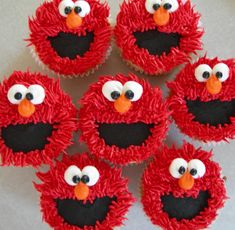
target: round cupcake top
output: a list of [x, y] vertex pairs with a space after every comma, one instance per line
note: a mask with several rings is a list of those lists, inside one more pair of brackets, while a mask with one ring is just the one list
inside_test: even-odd
[[221, 177], [221, 169], [218, 164], [210, 160], [212, 153], [204, 151], [200, 149], [196, 149], [191, 145], [187, 143], [184, 143], [183, 147], [179, 149], [174, 147], [170, 148], [165, 147], [163, 150], [147, 168], [144, 173], [142, 180], [142, 189], [143, 193], [142, 198], [142, 202], [146, 213], [154, 224], [160, 226], [165, 229], [193, 229], [197, 230], [207, 228], [216, 217], [219, 209], [223, 207], [226, 197], [226, 193], [224, 181]]
[[166, 135], [168, 128], [168, 118], [169, 114], [165, 103], [162, 98], [162, 94], [159, 88], [152, 88], [149, 83], [144, 80], [138, 78], [133, 74], [126, 75], [119, 74], [115, 76], [105, 76], [100, 78], [97, 83], [92, 84], [81, 100], [81, 108], [79, 114], [79, 127], [81, 130], [81, 140], [85, 141], [92, 153], [98, 157], [108, 160], [113, 163], [120, 164], [139, 163], [151, 156], [161, 145]]
[[173, 117], [177, 125], [181, 130], [184, 133], [191, 137], [205, 142], [214, 141], [218, 142], [220, 141], [227, 140], [234, 137], [235, 133], [233, 126], [234, 126], [234, 120], [235, 106], [234, 102], [235, 96], [235, 63], [234, 59], [224, 60], [219, 60], [218, 58], [210, 59], [203, 57], [193, 64], [189, 64], [180, 72], [176, 78], [176, 80], [168, 84], [171, 91], [169, 101], [171, 110], [173, 111]]
[[49, 2], [44, 2], [36, 11], [36, 16], [29, 20], [30, 37], [29, 42], [40, 61], [50, 69], [61, 75], [85, 75], [104, 62], [108, 53], [110, 47], [111, 35], [111, 28], [108, 21], [109, 13], [109, 9], [107, 4], [103, 4], [95, 0], [79, 0], [75, 1], [71, 0], [54, 0]]
[[76, 130], [76, 109], [72, 102], [70, 97], [61, 90], [59, 81], [57, 81], [41, 74], [25, 72], [14, 72], [9, 78], [4, 80], [0, 86], [0, 127], [1, 131], [0, 144], [0, 149], [3, 165], [27, 166], [28, 165], [37, 166], [43, 163], [49, 163], [71, 144], [72, 132]]
[[201, 48], [201, 38], [203, 34], [203, 31], [199, 24], [200, 15], [196, 13], [191, 5], [190, 1], [172, 0], [128, 0], [122, 4], [120, 12], [117, 17], [117, 23], [115, 29], [115, 35], [117, 44], [125, 60], [137, 69], [151, 75], [157, 75], [168, 72], [178, 65], [188, 61], [190, 53], [194, 53]]
[[72, 230], [91, 229], [101, 230], [105, 229], [110, 230], [122, 225], [128, 210], [134, 200], [127, 189], [127, 180], [121, 177], [121, 169], [112, 168], [107, 164], [98, 160], [90, 158], [87, 154], [78, 155], [70, 157], [65, 156], [62, 161], [51, 167], [47, 173], [39, 173], [37, 174], [43, 184], [34, 185], [41, 194], [40, 201], [44, 220], [53, 228], [59, 230]]

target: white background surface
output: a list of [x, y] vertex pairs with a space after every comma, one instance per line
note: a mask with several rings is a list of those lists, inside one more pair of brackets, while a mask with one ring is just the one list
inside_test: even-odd
[[[42, 219], [38, 204], [39, 202], [39, 195], [34, 189], [31, 181], [36, 180], [34, 168], [22, 168], [5, 167], [0, 169], [0, 230], [40, 230], [45, 230], [50, 229], [48, 225], [42, 222]], [[36, 8], [43, 1], [17, 0], [0, 0], [0, 75], [1, 79], [10, 75], [13, 70], [26, 70], [46, 72], [41, 70], [33, 61], [26, 47], [26, 43], [22, 40], [28, 37], [27, 17], [33, 15]], [[194, 0], [196, 7], [202, 14], [202, 21], [204, 25], [206, 33], [203, 38], [204, 44], [204, 49], [210, 57], [218, 56], [224, 58], [235, 57], [235, 0]], [[230, 199], [227, 202], [225, 207], [218, 218], [209, 229], [218, 230], [224, 229], [229, 230], [235, 229], [235, 169], [234, 165], [235, 159], [235, 140], [228, 145], [218, 146], [214, 148], [215, 160], [219, 162], [223, 169], [223, 174], [228, 178], [226, 182]], [[138, 200], [131, 209], [128, 215], [129, 220], [125, 222], [124, 230], [152, 230], [157, 228], [152, 225], [142, 210], [139, 194], [139, 181], [143, 171], [144, 165], [125, 167], [123, 174], [130, 179], [130, 190]], [[127, 73], [131, 71], [122, 61], [115, 49], [105, 65], [97, 72], [93, 75], [83, 79], [69, 80], [62, 79], [62, 87], [72, 96], [75, 103], [87, 89], [88, 85], [92, 82], [96, 81], [98, 76], [102, 74], [115, 74], [118, 72]], [[154, 85], [158, 85], [164, 90], [164, 94], [168, 95], [164, 85], [167, 80], [173, 79], [179, 68], [169, 75], [160, 77], [161, 78], [142, 76], [148, 79]], [[182, 141], [183, 137], [172, 125], [170, 133], [167, 139], [167, 144], [175, 143], [179, 146]], [[109, 0], [112, 14], [113, 22], [119, 9], [119, 2], [116, 0]], [[76, 144], [68, 150], [70, 154], [86, 150], [86, 147]]]

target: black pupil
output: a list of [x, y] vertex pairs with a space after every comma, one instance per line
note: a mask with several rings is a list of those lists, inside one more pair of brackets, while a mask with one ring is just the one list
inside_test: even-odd
[[22, 94], [18, 92], [14, 95], [14, 98], [17, 100], [21, 100], [22, 98]]
[[160, 7], [160, 5], [158, 4], [154, 4], [153, 7], [154, 10], [158, 10]]
[[79, 8], [78, 6], [74, 8], [75, 13], [79, 14], [82, 10], [80, 6]]
[[26, 95], [26, 99], [29, 100], [33, 100], [33, 96], [32, 93], [27, 93]]
[[195, 169], [191, 169], [190, 172], [191, 175], [194, 176], [197, 174], [197, 170]]
[[169, 10], [173, 7], [172, 6], [170, 3], [166, 3], [166, 5], [165, 3], [163, 7], [165, 8], [163, 9]]
[[85, 184], [89, 183], [90, 179], [87, 175], [83, 175], [81, 179], [81, 181]]
[[72, 12], [72, 8], [68, 6], [67, 6], [64, 11], [66, 15], [67, 14], [70, 14]]
[[208, 79], [210, 77], [210, 73], [207, 71], [206, 70], [203, 74], [203, 78], [206, 79]]
[[73, 177], [72, 180], [75, 184], [78, 184], [80, 181], [80, 177], [76, 175], [76, 176]]
[[223, 77], [223, 73], [221, 72], [217, 72], [216, 75], [217, 78], [219, 79]]
[[126, 90], [125, 96], [126, 98], [131, 100], [132, 99], [134, 98], [134, 92], [130, 90], [128, 90], [127, 92]]
[[115, 100], [119, 98], [120, 97], [120, 93], [117, 91], [113, 91], [111, 94], [111, 98]]
[[181, 166], [178, 171], [182, 176], [185, 172], [187, 170], [182, 166]]

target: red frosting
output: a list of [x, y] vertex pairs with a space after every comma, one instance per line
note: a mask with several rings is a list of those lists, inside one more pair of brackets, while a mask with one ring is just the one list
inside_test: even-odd
[[[79, 127], [81, 131], [81, 140], [86, 142], [90, 151], [96, 156], [110, 161], [116, 164], [120, 164], [139, 163], [151, 156], [162, 144], [162, 143], [165, 138], [168, 128], [169, 120], [168, 122], [169, 113], [165, 102], [163, 102], [161, 90], [157, 87], [153, 89], [148, 82], [142, 79], [138, 79], [134, 74], [130, 74], [127, 76], [119, 74], [114, 77], [112, 76], [105, 76], [100, 78], [98, 82], [91, 85], [81, 100], [81, 107], [79, 114]], [[142, 122], [148, 124], [152, 124], [155, 126], [151, 130], [152, 135], [140, 146], [136, 146], [132, 145], [127, 148], [120, 148], [114, 145], [110, 146], [105, 143], [104, 139], [100, 138], [98, 130], [97, 123], [106, 123], [110, 124], [119, 123], [131, 124], [138, 122]], [[115, 80], [120, 82], [124, 85], [128, 81], [135, 81], [143, 86], [143, 93], [141, 98], [137, 101], [132, 103], [130, 110], [123, 114], [117, 112], [114, 107], [114, 103], [106, 99], [102, 93], [102, 87], [106, 82], [111, 80]]]
[[[36, 173], [42, 182], [42, 184], [35, 185], [36, 189], [41, 193], [40, 202], [43, 218], [50, 226], [57, 230], [82, 230], [80, 229], [89, 230], [111, 230], [122, 225], [128, 210], [134, 201], [134, 199], [128, 191], [127, 185], [128, 185], [127, 179], [122, 178], [121, 173], [121, 169], [112, 168], [107, 164], [98, 160], [91, 158], [86, 154], [71, 156], [73, 157], [64, 156], [62, 161], [51, 167], [47, 173]], [[86, 166], [92, 166], [96, 167], [100, 175], [98, 182], [94, 186], [90, 187], [90, 194], [84, 202], [89, 201], [92, 203], [96, 198], [101, 198], [105, 196], [118, 198], [117, 200], [112, 202], [110, 209], [104, 221], [100, 223], [99, 222], [94, 226], [86, 226], [82, 228], [68, 224], [64, 220], [58, 213], [56, 206], [55, 199], [76, 199], [73, 186], [68, 185], [64, 179], [64, 174], [67, 168], [72, 165], [78, 166], [81, 170]]]
[[[169, 100], [170, 108], [173, 112], [172, 115], [175, 122], [182, 132], [190, 137], [204, 141], [204, 142], [213, 141], [219, 142], [220, 141], [229, 139], [234, 137], [235, 133], [234, 124], [235, 124], [235, 120], [232, 116], [230, 119], [231, 123], [229, 124], [213, 126], [209, 125], [201, 124], [195, 120], [194, 122], [194, 117], [188, 110], [185, 99], [193, 100], [198, 99], [203, 102], [209, 102], [213, 100], [226, 101], [230, 101], [235, 98], [235, 70], [234, 59], [224, 60], [218, 60], [218, 58], [210, 59], [204, 57], [199, 59], [196, 63], [192, 64], [187, 64], [185, 68], [177, 75], [176, 80], [168, 84], [168, 86], [171, 90]], [[207, 64], [212, 68], [219, 63], [223, 63], [227, 65], [230, 69], [230, 75], [228, 79], [224, 82], [222, 82], [222, 89], [220, 93], [212, 95], [206, 90], [205, 83], [196, 81], [198, 80], [195, 77], [195, 68], [202, 64]], [[210, 116], [215, 116], [215, 114], [207, 114]]]
[[[13, 125], [35, 123], [47, 123], [53, 125], [53, 131], [51, 136], [48, 140], [49, 142], [43, 150], [36, 150], [25, 153], [23, 152], [15, 152], [10, 148], [6, 146], [2, 137], [0, 139], [0, 151], [3, 165], [28, 166], [26, 165], [38, 166], [43, 163], [48, 164], [71, 144], [72, 134], [76, 129], [76, 109], [72, 102], [70, 97], [61, 90], [59, 80], [55, 80], [39, 74], [35, 74], [27, 72], [14, 72], [9, 78], [4, 80], [0, 86], [0, 129]], [[16, 84], [21, 84], [28, 88], [31, 85], [37, 84], [43, 87], [45, 91], [45, 99], [43, 103], [35, 106], [36, 109], [33, 115], [27, 118], [20, 115], [18, 111], [18, 105], [10, 103], [7, 96], [9, 88]]]
[[[200, 230], [208, 227], [216, 217], [219, 209], [223, 207], [226, 197], [226, 192], [224, 182], [221, 176], [221, 168], [218, 164], [210, 160], [213, 152], [207, 152], [200, 149], [196, 149], [191, 145], [187, 143], [184, 143], [183, 147], [179, 149], [174, 147], [170, 148], [165, 147], [163, 151], [156, 158], [147, 168], [144, 173], [142, 180], [142, 187], [143, 191], [142, 202], [146, 213], [154, 224], [162, 227], [163, 229], [172, 230], [180, 229], [185, 230], [189, 229]], [[175, 197], [181, 198], [186, 197], [197, 197], [200, 191], [205, 191], [207, 190], [210, 196], [208, 202], [208, 207], [198, 215], [190, 220], [184, 219], [178, 221], [174, 218], [169, 218], [168, 214], [163, 211], [163, 206], [161, 200], [161, 196], [171, 193]], [[202, 161], [206, 168], [206, 172], [204, 176], [195, 180], [195, 183], [192, 189], [188, 190], [184, 190], [178, 186], [178, 179], [173, 178], [169, 172], [169, 167], [171, 163], [175, 158], [182, 158], [188, 162], [193, 159], [198, 159]]]
[[[120, 49], [123, 58], [128, 62], [130, 62], [138, 68], [151, 75], [156, 75], [168, 72], [176, 66], [188, 61], [190, 53], [194, 53], [202, 48], [201, 39], [203, 33], [202, 29], [198, 28], [200, 16], [199, 14], [195, 12], [189, 0], [185, 4], [180, 0], [179, 1], [179, 8], [175, 12], [170, 14], [170, 20], [168, 24], [164, 26], [157, 26], [153, 19], [153, 15], [148, 12], [145, 7], [145, 0], [130, 0], [124, 2], [121, 7], [121, 10], [117, 18], [117, 23], [115, 29], [115, 36], [117, 45]], [[172, 48], [168, 55], [164, 54], [160, 56], [156, 55], [152, 55], [146, 50], [135, 45], [136, 40], [132, 32], [153, 30], [154, 28], [161, 32], [170, 33], [177, 33], [181, 36], [180, 43], [180, 48]]]
[[[111, 33], [112, 35], [111, 27], [108, 21], [109, 13], [109, 8], [107, 4], [102, 4], [96, 0], [85, 0], [90, 4], [91, 10], [89, 14], [82, 19], [82, 25], [75, 29], [69, 29], [66, 25], [66, 18], [60, 15], [58, 7], [61, 1], [62, 0], [54, 0], [49, 2], [45, 2], [37, 9], [35, 17], [29, 20], [30, 36], [29, 41], [29, 45], [33, 47], [42, 62], [56, 73], [64, 75], [83, 75], [104, 62], [106, 58], [109, 47], [110, 49]], [[79, 36], [86, 34], [86, 31], [94, 32], [94, 40], [91, 44], [89, 51], [86, 52], [83, 57], [77, 56], [77, 58], [73, 60], [67, 58], [61, 58], [52, 47], [48, 38], [57, 36], [60, 32], [76, 34]]]

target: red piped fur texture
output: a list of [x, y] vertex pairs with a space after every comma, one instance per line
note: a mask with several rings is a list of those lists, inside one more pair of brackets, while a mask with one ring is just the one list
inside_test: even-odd
[[[48, 164], [70, 145], [72, 144], [72, 134], [77, 128], [76, 121], [77, 123], [76, 109], [72, 102], [70, 97], [61, 90], [59, 81], [36, 73], [22, 72], [14, 72], [9, 78], [4, 80], [0, 86], [0, 128], [6, 127], [10, 125], [37, 123], [39, 122], [53, 124], [54, 129], [48, 143], [43, 150], [36, 150], [26, 153], [21, 152], [13, 153], [13, 150], [6, 146], [2, 137], [0, 137], [0, 151], [2, 160], [2, 164], [6, 166], [10, 165], [19, 166], [38, 166], [42, 164]], [[11, 104], [7, 97], [8, 90], [15, 84], [21, 84], [27, 87], [33, 84], [41, 85], [45, 91], [45, 99], [43, 103], [35, 106], [36, 110], [34, 114], [31, 117], [27, 118], [22, 117], [18, 112], [18, 106], [14, 104]]]
[[[85, 0], [90, 4], [91, 10], [89, 14], [82, 19], [83, 21], [81, 26], [77, 29], [69, 29], [66, 25], [66, 18], [60, 15], [58, 7], [61, 0], [55, 0], [50, 2], [45, 2], [36, 10], [36, 16], [29, 20], [30, 36], [29, 41], [29, 45], [34, 47], [36, 52], [40, 59], [48, 68], [61, 75], [83, 75], [104, 62], [110, 45], [112, 32], [111, 27], [108, 21], [109, 13], [108, 3], [102, 4], [97, 0]], [[61, 58], [52, 47], [48, 38], [57, 36], [59, 32], [61, 32], [77, 34], [78, 36], [86, 34], [86, 30], [94, 33], [94, 41], [91, 45], [89, 51], [85, 52], [84, 57], [77, 56], [77, 58], [73, 60], [66, 58]]]
[[[42, 182], [42, 184], [35, 185], [36, 189], [41, 193], [40, 204], [43, 215], [43, 219], [52, 227], [56, 230], [97, 230], [111, 230], [122, 225], [128, 210], [134, 201], [134, 199], [128, 191], [127, 185], [128, 185], [127, 179], [122, 178], [121, 173], [121, 169], [112, 168], [107, 164], [99, 160], [91, 158], [86, 154], [79, 155], [81, 154], [70, 157], [66, 156], [65, 155], [62, 161], [51, 167], [47, 173], [36, 173]], [[84, 202], [89, 201], [92, 203], [97, 198], [101, 198], [105, 196], [111, 197], [116, 196], [118, 201], [113, 201], [112, 206], [104, 221], [101, 223], [97, 222], [96, 226], [86, 226], [82, 228], [65, 223], [62, 217], [58, 215], [58, 212], [56, 208], [56, 204], [54, 200], [58, 198], [63, 199], [76, 199], [74, 192], [74, 187], [67, 184], [64, 179], [65, 170], [71, 165], [75, 165], [82, 170], [86, 166], [94, 166], [98, 169], [100, 176], [98, 182], [94, 186], [90, 187], [90, 192], [88, 197]]]
[[[176, 230], [180, 229], [185, 230], [191, 229], [196, 230], [200, 230], [208, 227], [217, 216], [217, 211], [224, 206], [224, 203], [226, 199], [226, 191], [223, 179], [221, 177], [221, 168], [218, 164], [210, 160], [213, 152], [207, 152], [200, 149], [196, 149], [191, 145], [187, 143], [184, 143], [183, 147], [179, 149], [173, 147], [171, 148], [165, 147], [161, 153], [147, 168], [144, 173], [142, 180], [142, 187], [143, 191], [142, 202], [146, 213], [154, 224], [160, 226], [164, 229], [169, 230]], [[171, 193], [176, 197], [197, 197], [201, 189], [203, 191], [208, 190], [211, 197], [208, 199], [208, 207], [197, 216], [190, 220], [183, 219], [178, 221], [174, 218], [170, 219], [167, 213], [162, 210], [161, 196]], [[169, 167], [171, 163], [175, 158], [182, 158], [188, 162], [193, 159], [198, 159], [202, 161], [206, 167], [206, 172], [204, 177], [195, 180], [194, 187], [190, 190], [185, 191], [178, 186], [178, 179], [173, 178], [169, 172]]]
[[[223, 60], [219, 60], [218, 58], [210, 59], [203, 57], [193, 64], [187, 64], [185, 68], [177, 75], [176, 80], [167, 84], [171, 91], [169, 99], [168, 100], [170, 108], [173, 112], [172, 115], [175, 122], [182, 132], [192, 138], [200, 140], [204, 142], [214, 141], [218, 142], [221, 141], [234, 138], [235, 132], [234, 126], [235, 124], [235, 118], [231, 117], [231, 124], [227, 124], [223, 126], [220, 125], [216, 126], [205, 125], [193, 120], [194, 119], [194, 115], [188, 112], [188, 110], [185, 99], [195, 100], [199, 97], [200, 101], [208, 102], [212, 100], [229, 101], [235, 98], [235, 59]], [[197, 81], [195, 77], [195, 68], [201, 64], [207, 64], [212, 68], [219, 63], [223, 63], [227, 65], [230, 69], [230, 76], [226, 81], [222, 83], [222, 89], [219, 94], [211, 95], [206, 89], [205, 84]]]
[[[81, 131], [81, 140], [86, 142], [90, 151], [96, 156], [107, 160], [115, 164], [126, 165], [130, 163], [140, 163], [151, 156], [160, 147], [167, 134], [169, 122], [168, 118], [169, 114], [166, 103], [163, 100], [161, 91], [158, 87], [152, 88], [148, 82], [142, 79], [138, 79], [133, 73], [126, 76], [118, 73], [115, 77], [111, 76], [105, 76], [100, 78], [98, 82], [91, 85], [86, 93], [81, 100], [81, 107], [79, 114], [79, 127]], [[136, 146], [132, 145], [127, 148], [120, 148], [114, 145], [110, 146], [105, 143], [104, 139], [100, 138], [96, 122], [114, 124], [123, 123], [130, 124], [138, 122], [142, 122], [148, 124], [154, 124], [154, 126], [151, 130], [152, 135], [140, 146]], [[135, 81], [143, 86], [143, 94], [139, 101], [133, 102], [131, 109], [124, 114], [121, 114], [116, 111], [114, 107], [114, 103], [107, 100], [102, 93], [102, 87], [106, 82], [112, 80], [116, 80], [124, 84], [128, 81]]]
[[[117, 18], [117, 23], [114, 31], [117, 45], [120, 49], [122, 55], [125, 60], [133, 65], [137, 68], [142, 70], [146, 73], [152, 75], [157, 75], [171, 71], [175, 67], [189, 60], [189, 54], [194, 53], [202, 48], [201, 39], [204, 32], [201, 28], [198, 28], [198, 26], [200, 15], [196, 13], [191, 5], [190, 1], [188, 1], [184, 4], [179, 0], [179, 7], [177, 11], [171, 14], [169, 23], [165, 26], [156, 26], [152, 14], [148, 13], [145, 7], [145, 0], [130, 0], [124, 2], [121, 7], [121, 10]], [[181, 36], [180, 43], [180, 48], [172, 48], [168, 55], [164, 54], [160, 56], [150, 54], [146, 49], [140, 48], [135, 44], [136, 40], [132, 32], [154, 30], [152, 29], [157, 29], [158, 31], [168, 33], [177, 32]]]

